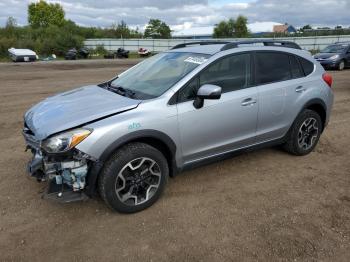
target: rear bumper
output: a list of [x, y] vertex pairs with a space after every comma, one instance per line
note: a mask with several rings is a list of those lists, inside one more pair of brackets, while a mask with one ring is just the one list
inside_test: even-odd
[[18, 56], [10, 54], [11, 58], [14, 62], [33, 62], [37, 60], [37, 57], [33, 55], [18, 55]]

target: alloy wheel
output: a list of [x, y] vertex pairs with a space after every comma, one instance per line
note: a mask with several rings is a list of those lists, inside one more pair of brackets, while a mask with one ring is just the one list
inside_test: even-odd
[[313, 147], [317, 139], [319, 131], [318, 123], [316, 119], [312, 117], [310, 117], [305, 120], [302, 124], [299, 129], [298, 136], [298, 146], [304, 150], [308, 150]]
[[115, 188], [118, 199], [125, 204], [131, 206], [139, 205], [144, 203], [153, 197], [157, 190], [160, 184], [161, 178], [161, 171], [159, 166], [155, 160], [146, 157], [142, 157], [130, 161], [122, 168], [118, 174], [115, 185]]

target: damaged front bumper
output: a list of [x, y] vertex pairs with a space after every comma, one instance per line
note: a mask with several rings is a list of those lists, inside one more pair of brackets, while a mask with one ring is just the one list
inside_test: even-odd
[[60, 202], [71, 202], [75, 201], [86, 200], [90, 194], [86, 194], [87, 189], [89, 171], [98, 161], [75, 149], [69, 151], [61, 154], [47, 154], [41, 149], [40, 142], [35, 140], [34, 136], [23, 131], [23, 133], [27, 146], [27, 150], [29, 149], [33, 155], [32, 159], [28, 164], [27, 170], [31, 177], [35, 177], [40, 182], [48, 181], [48, 187], [46, 191], [43, 195], [43, 198], [53, 200]]

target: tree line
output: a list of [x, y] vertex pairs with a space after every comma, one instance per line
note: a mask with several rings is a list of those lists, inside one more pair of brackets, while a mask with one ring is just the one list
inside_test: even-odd
[[90, 38], [171, 38], [171, 32], [170, 27], [165, 23], [157, 19], [150, 19], [144, 33], [140, 32], [138, 28], [134, 29], [129, 28], [123, 20], [119, 24], [114, 24], [107, 28], [93, 27], [83, 27], [70, 20], [65, 19], [65, 13], [61, 5], [56, 3], [48, 3], [43, 0], [32, 3], [28, 5], [28, 26], [18, 26], [16, 21], [13, 17], [9, 17], [5, 26], [0, 29], [0, 57], [6, 57], [8, 54], [8, 49], [12, 47], [19, 48], [26, 48], [31, 49], [42, 55], [46, 55], [55, 54], [61, 57], [68, 50], [73, 47], [78, 48], [82, 47], [85, 39]]
[[230, 19], [226, 21], [222, 21], [215, 26], [214, 29], [213, 37], [216, 38], [242, 38], [249, 37], [250, 34], [247, 25], [248, 20], [245, 16], [239, 15], [236, 19], [230, 18]]
[[[12, 47], [19, 48], [26, 48], [31, 49], [42, 55], [46, 55], [55, 54], [61, 57], [68, 50], [73, 47], [78, 48], [82, 47], [86, 38], [142, 38], [165, 39], [171, 38], [171, 29], [166, 23], [158, 19], [150, 19], [143, 33], [138, 28], [132, 29], [123, 21], [106, 28], [94, 27], [87, 27], [79, 26], [74, 22], [65, 18], [65, 13], [61, 5], [56, 3], [48, 3], [43, 0], [28, 4], [28, 26], [18, 26], [15, 18], [9, 17], [5, 26], [0, 28], [0, 57], [8, 57], [8, 49]], [[214, 26], [213, 38], [243, 38], [252, 36], [247, 27], [248, 19], [240, 14], [236, 19], [231, 18], [220, 22]], [[265, 33], [255, 37], [284, 37], [289, 36], [293, 37], [304, 36], [327, 35], [335, 35], [350, 34], [350, 29], [336, 28], [336, 30], [328, 28], [322, 28], [314, 31], [310, 25], [306, 25], [300, 29], [298, 33], [290, 35], [282, 33]]]

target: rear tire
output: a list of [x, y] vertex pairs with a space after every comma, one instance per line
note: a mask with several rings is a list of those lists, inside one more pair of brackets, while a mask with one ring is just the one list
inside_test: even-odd
[[108, 206], [114, 210], [123, 213], [132, 213], [140, 211], [149, 207], [157, 201], [163, 192], [169, 176], [169, 170], [167, 161], [161, 152], [155, 148], [147, 144], [137, 142], [128, 144], [117, 151], [105, 165], [99, 177], [98, 183], [100, 195]]
[[299, 114], [292, 126], [287, 136], [287, 141], [284, 145], [284, 149], [288, 152], [292, 154], [297, 156], [301, 156], [309, 154], [314, 149], [317, 144], [319, 140], [322, 129], [322, 122], [319, 114], [312, 110], [306, 109]]

